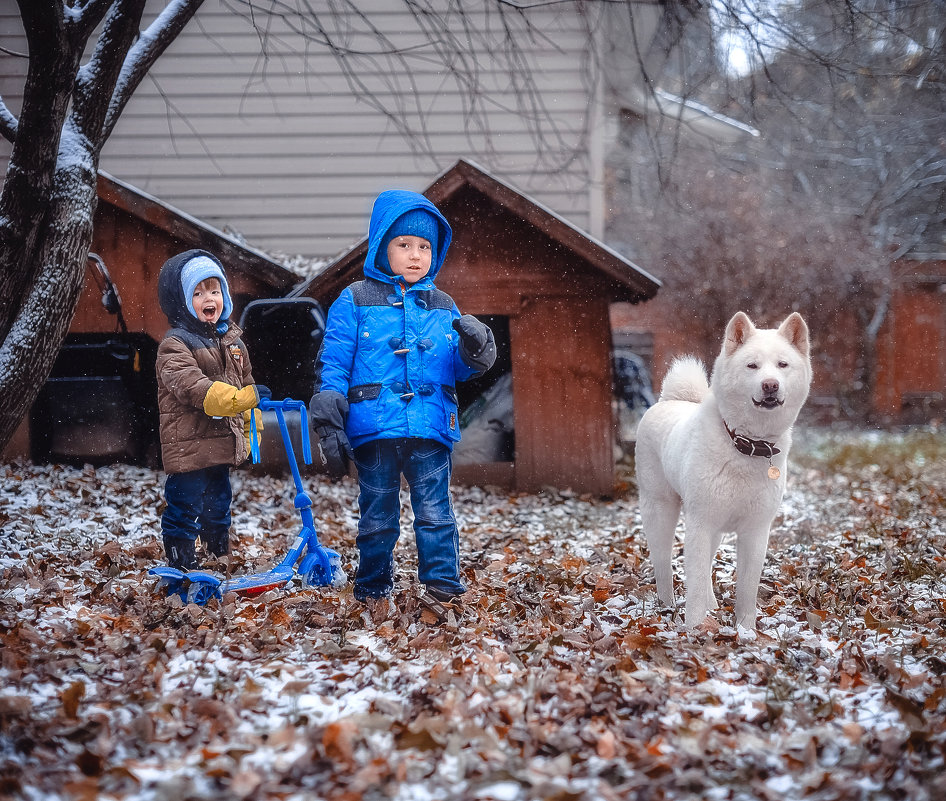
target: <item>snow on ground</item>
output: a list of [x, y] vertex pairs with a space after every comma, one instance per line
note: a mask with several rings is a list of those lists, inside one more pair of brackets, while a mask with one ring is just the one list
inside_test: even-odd
[[[158, 541], [163, 475], [135, 467], [0, 466], [0, 794], [23, 799], [395, 799], [399, 801], [653, 798], [754, 799], [937, 799], [946, 796], [946, 652], [946, 540], [944, 532], [946, 437], [933, 431], [898, 436], [808, 436], [795, 450], [782, 514], [776, 521], [760, 594], [760, 629], [754, 638], [732, 628], [734, 543], [724, 540], [715, 576], [721, 607], [715, 626], [688, 633], [677, 613], [658, 608], [633, 493], [610, 501], [564, 492], [510, 494], [487, 488], [455, 489], [469, 594], [464, 607], [440, 621], [417, 604], [412, 538], [406, 532], [396, 552], [400, 576], [394, 614], [375, 620], [345, 589], [297, 587], [251, 599], [230, 597], [199, 607], [164, 597], [146, 573], [163, 557]], [[299, 529], [288, 478], [235, 471], [233, 574], [260, 571], [280, 558]], [[355, 567], [356, 485], [306, 478], [323, 542], [340, 552], [350, 575]]]

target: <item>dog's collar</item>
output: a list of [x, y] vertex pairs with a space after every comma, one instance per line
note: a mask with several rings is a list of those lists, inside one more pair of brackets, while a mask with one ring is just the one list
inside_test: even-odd
[[732, 441], [736, 450], [745, 455], [750, 456], [760, 456], [771, 459], [771, 457], [781, 452], [779, 448], [775, 447], [774, 443], [763, 440], [755, 440], [742, 435], [738, 435], [724, 422], [724, 426]]

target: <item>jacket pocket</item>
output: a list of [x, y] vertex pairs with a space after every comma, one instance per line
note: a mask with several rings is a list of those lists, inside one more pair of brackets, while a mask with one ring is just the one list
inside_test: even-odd
[[380, 429], [379, 399], [382, 391], [382, 385], [378, 383], [367, 383], [353, 386], [349, 388], [347, 396], [350, 404], [346, 429], [350, 436], [358, 436], [374, 433]]
[[382, 387], [381, 383], [370, 383], [353, 386], [348, 391], [348, 400], [350, 404], [358, 403], [367, 400], [376, 400], [380, 395]]
[[458, 397], [455, 387], [451, 385], [442, 385], [442, 391], [441, 395], [442, 399], [444, 414], [444, 432], [449, 439], [454, 442], [459, 441], [461, 437], [458, 407]]

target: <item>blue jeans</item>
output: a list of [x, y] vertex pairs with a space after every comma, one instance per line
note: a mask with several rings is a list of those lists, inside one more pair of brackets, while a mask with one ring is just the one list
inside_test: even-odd
[[221, 538], [230, 533], [232, 492], [229, 465], [218, 465], [193, 471], [168, 475], [165, 484], [165, 500], [167, 505], [162, 516], [162, 534], [166, 537], [195, 540], [199, 534], [206, 545], [208, 538]]
[[446, 446], [433, 440], [409, 438], [375, 440], [354, 448], [354, 458], [358, 473], [360, 517], [356, 541], [360, 558], [354, 585], [354, 594], [357, 600], [385, 597], [393, 590], [393, 551], [400, 534], [400, 479], [402, 472], [409, 486], [418, 558], [418, 578], [420, 582], [450, 594], [460, 594], [466, 591], [459, 577], [459, 535], [450, 497], [449, 485], [452, 469], [451, 452]]

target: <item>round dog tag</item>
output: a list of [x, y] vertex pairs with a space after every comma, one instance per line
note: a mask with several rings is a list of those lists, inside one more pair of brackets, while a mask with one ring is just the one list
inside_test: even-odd
[[771, 464], [768, 469], [768, 477], [773, 480], [777, 480], [780, 476], [780, 472], [779, 468]]

